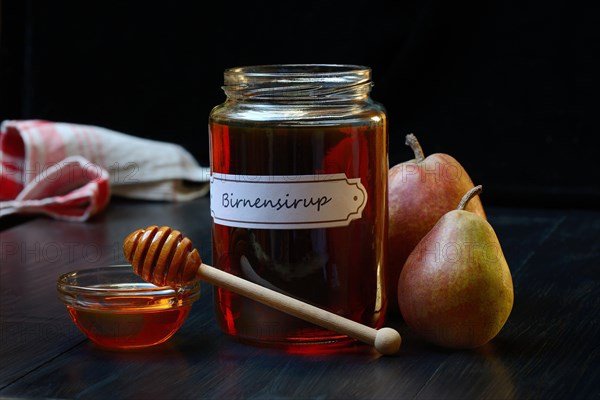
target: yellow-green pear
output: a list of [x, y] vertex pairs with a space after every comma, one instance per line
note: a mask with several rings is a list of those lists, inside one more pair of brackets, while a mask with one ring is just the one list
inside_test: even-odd
[[457, 209], [447, 212], [423, 238], [410, 254], [401, 272], [398, 283], [398, 304], [402, 315], [409, 328], [426, 341], [446, 348], [475, 348], [487, 343], [497, 335], [505, 324], [512, 310], [514, 298], [512, 277], [496, 233], [488, 221], [475, 213], [463, 210], [470, 199], [481, 192], [481, 186], [476, 186], [465, 194]]

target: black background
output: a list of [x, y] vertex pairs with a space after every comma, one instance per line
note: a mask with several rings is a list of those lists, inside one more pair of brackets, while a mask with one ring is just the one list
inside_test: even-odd
[[0, 119], [41, 119], [97, 125], [129, 134], [180, 143], [204, 165], [208, 164], [207, 118], [211, 108], [225, 100], [221, 87], [223, 69], [243, 65], [279, 63], [350, 63], [371, 66], [375, 85], [371, 96], [387, 108], [390, 124], [390, 164], [408, 160], [413, 156], [404, 143], [405, 134], [415, 132], [427, 154], [444, 151], [460, 161], [476, 183], [484, 185], [483, 204], [518, 206], [599, 208], [600, 204], [600, 183], [598, 104], [600, 43], [598, 7], [584, 6], [575, 1], [421, 1], [315, 2], [277, 1], [216, 2], [184, 1], [141, 2], [1, 0]]

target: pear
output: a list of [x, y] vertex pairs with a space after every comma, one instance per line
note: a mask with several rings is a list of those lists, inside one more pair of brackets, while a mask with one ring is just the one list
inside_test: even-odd
[[[385, 270], [385, 277], [387, 297], [389, 300], [388, 311], [389, 315], [398, 314], [397, 303], [393, 299], [397, 299], [397, 284], [400, 273], [411, 251], [445, 213], [455, 209], [464, 194], [475, 185], [464, 167], [453, 157], [444, 153], [435, 153], [426, 157], [415, 135], [409, 134], [405, 137], [407, 145], [413, 150], [415, 158], [395, 165], [388, 171], [388, 181], [389, 185], [388, 196], [389, 225], [388, 240], [388, 260]], [[486, 218], [481, 201], [478, 197], [470, 201], [466, 209]]]
[[398, 283], [398, 304], [402, 315], [409, 328], [426, 341], [442, 347], [457, 349], [476, 348], [490, 341], [500, 332], [512, 311], [514, 296], [512, 276], [495, 231], [487, 220], [476, 214], [465, 210], [465, 206], [473, 197], [481, 192], [482, 186], [476, 186], [466, 193], [455, 210], [447, 212], [416, 246], [409, 256], [401, 272]]

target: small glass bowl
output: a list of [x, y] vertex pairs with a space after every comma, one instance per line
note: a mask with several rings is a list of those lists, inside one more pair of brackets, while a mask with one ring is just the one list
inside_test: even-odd
[[65, 303], [70, 316], [81, 331], [90, 339], [98, 345], [109, 348], [122, 349], [142, 348], [158, 344], [167, 340], [182, 326], [190, 311], [193, 303], [199, 298], [201, 285], [197, 282], [175, 289], [167, 286], [158, 287], [145, 281], [134, 273], [130, 265], [115, 265], [70, 272], [60, 276], [57, 282], [58, 298]]

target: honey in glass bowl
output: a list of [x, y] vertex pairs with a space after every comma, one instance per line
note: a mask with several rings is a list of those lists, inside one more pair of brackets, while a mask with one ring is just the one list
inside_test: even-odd
[[199, 282], [196, 282], [176, 289], [169, 287], [158, 287], [144, 281], [133, 273], [130, 265], [116, 265], [69, 272], [59, 277], [57, 284], [59, 299], [64, 302], [71, 318], [80, 330], [93, 342], [104, 347], [118, 349], [132, 349], [152, 346], [166, 341], [182, 326], [190, 312], [193, 302], [198, 299], [200, 292]]

